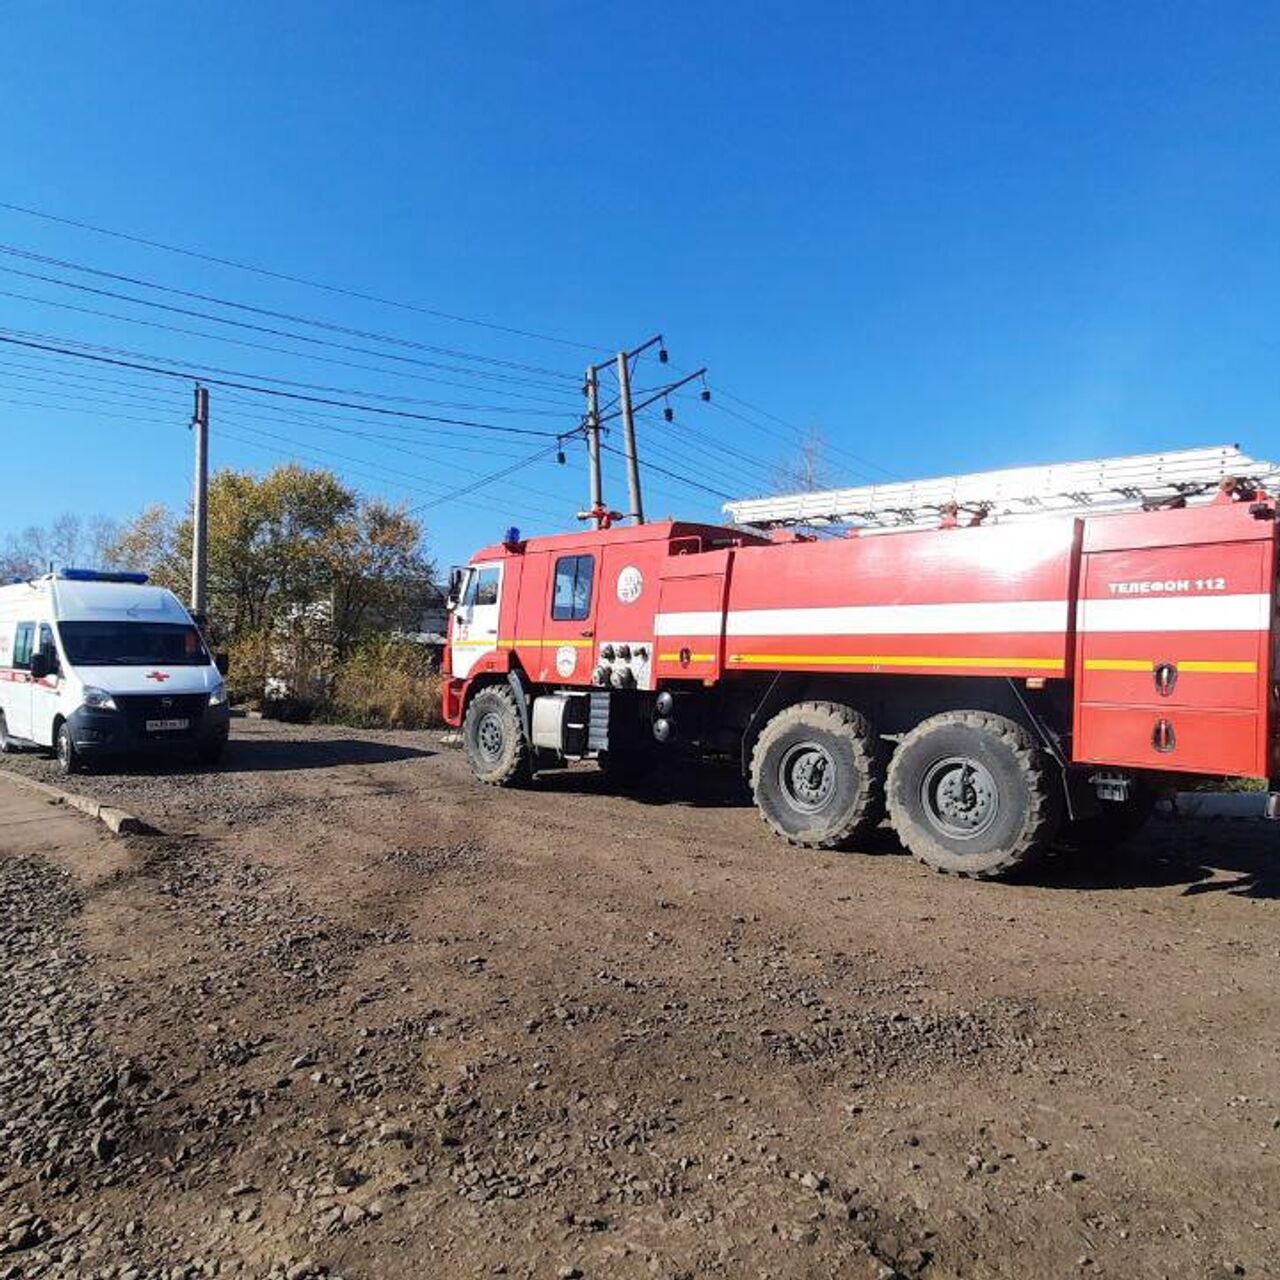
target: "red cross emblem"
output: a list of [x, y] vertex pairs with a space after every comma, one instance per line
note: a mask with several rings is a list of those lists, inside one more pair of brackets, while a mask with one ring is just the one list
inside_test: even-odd
[[170, 674], [158, 671], [153, 671], [145, 676], [146, 679], [158, 682], [163, 682], [169, 679]]

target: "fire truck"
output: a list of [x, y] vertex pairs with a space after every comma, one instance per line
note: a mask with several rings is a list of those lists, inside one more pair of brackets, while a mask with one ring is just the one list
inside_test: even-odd
[[1267, 494], [1280, 472], [1227, 446], [730, 503], [726, 526], [668, 520], [523, 539], [515, 529], [454, 574], [443, 708], [479, 780], [500, 786], [528, 784], [540, 771], [591, 758], [621, 784], [635, 779], [665, 754], [731, 758], [744, 773], [765, 822], [792, 844], [824, 849], [853, 845], [887, 817], [903, 846], [937, 871], [982, 878], [1002, 877], [1056, 847], [1118, 841], [1138, 830], [1162, 789], [1212, 778], [1269, 779], [1268, 816], [1280, 813], [1280, 629], [1277, 624], [1277, 502]]

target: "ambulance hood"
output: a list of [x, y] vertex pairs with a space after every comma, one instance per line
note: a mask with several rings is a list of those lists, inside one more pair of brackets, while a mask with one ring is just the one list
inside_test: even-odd
[[114, 694], [181, 695], [211, 691], [222, 682], [222, 677], [211, 663], [198, 666], [178, 665], [121, 666], [113, 664], [104, 666], [78, 665], [71, 667], [71, 673], [86, 686], [93, 686]]

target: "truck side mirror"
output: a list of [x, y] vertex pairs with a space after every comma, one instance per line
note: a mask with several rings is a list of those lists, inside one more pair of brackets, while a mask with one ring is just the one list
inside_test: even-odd
[[226, 652], [214, 654], [214, 664], [220, 675], [224, 677], [228, 675], [230, 667], [230, 662], [229, 655]]
[[456, 608], [460, 600], [460, 594], [464, 571], [461, 567], [454, 566], [450, 569], [448, 590], [446, 602], [447, 608], [451, 611]]
[[45, 650], [41, 649], [31, 654], [29, 669], [29, 675], [32, 680], [40, 680], [49, 676], [53, 670], [51, 655]]

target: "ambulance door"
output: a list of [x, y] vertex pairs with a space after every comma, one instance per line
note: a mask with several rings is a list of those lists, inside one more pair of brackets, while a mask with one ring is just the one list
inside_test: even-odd
[[34, 649], [48, 656], [49, 673], [39, 680], [34, 680], [27, 686], [30, 691], [30, 739], [42, 746], [53, 746], [53, 724], [57, 711], [61, 679], [60, 664], [52, 627], [47, 622], [39, 625]]
[[32, 739], [31, 688], [29, 669], [37, 630], [35, 622], [17, 622], [14, 640], [12, 667], [6, 674], [10, 682], [10, 696], [7, 701], [5, 714], [7, 730], [11, 736], [28, 740]]
[[587, 686], [591, 683], [595, 628], [594, 621], [598, 590], [598, 556], [587, 550], [568, 550], [553, 555], [542, 629], [539, 682]]
[[460, 678], [467, 676], [477, 661], [484, 655], [497, 650], [503, 569], [501, 562], [470, 566], [462, 598], [453, 614], [453, 633], [451, 642], [452, 674]]

